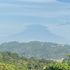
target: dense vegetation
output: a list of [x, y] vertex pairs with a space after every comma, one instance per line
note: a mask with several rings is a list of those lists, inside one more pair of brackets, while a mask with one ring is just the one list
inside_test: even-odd
[[70, 45], [55, 44], [55, 43], [46, 42], [32, 41], [33, 42], [24, 43], [12, 42], [4, 43], [0, 45], [0, 70], [70, 70], [70, 53], [69, 55], [70, 51]]
[[51, 58], [49, 59], [54, 58], [56, 59], [65, 58], [65, 54], [66, 54], [70, 53], [70, 45], [59, 44], [47, 42], [46, 42], [32, 41], [31, 42], [23, 43], [16, 42], [12, 42], [4, 43], [0, 45], [0, 51], [4, 52], [2, 51], [6, 52], [6, 51], [18, 53], [20, 55], [27, 57], [31, 57], [44, 58], [45, 59], [46, 58], [47, 59]]
[[[32, 57], [32, 58], [25, 58], [25, 57], [21, 57], [21, 56], [19, 56], [18, 54], [15, 53], [10, 53], [10, 52], [2, 52], [0, 53], [0, 70], [70, 70], [70, 66], [69, 66], [69, 63], [67, 62], [67, 59], [62, 62], [55, 62], [53, 60], [37, 59], [37, 58], [34, 58]], [[68, 61], [70, 61], [70, 59], [68, 58]], [[68, 57], [70, 57], [68, 56]]]

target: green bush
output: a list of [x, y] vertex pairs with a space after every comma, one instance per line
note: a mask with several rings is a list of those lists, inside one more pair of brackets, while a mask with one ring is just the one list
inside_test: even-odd
[[44, 70], [70, 70], [70, 68], [67, 63], [54, 63], [56, 64], [51, 64], [47, 66]]

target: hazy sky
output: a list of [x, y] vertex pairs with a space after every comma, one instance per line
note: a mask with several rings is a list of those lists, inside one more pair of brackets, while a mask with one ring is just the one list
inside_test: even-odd
[[45, 26], [48, 27], [49, 31], [50, 31], [55, 34], [68, 40], [68, 44], [70, 41], [70, 0], [58, 0], [60, 1], [56, 0], [58, 1], [54, 0], [0, 0], [0, 42], [1, 42], [5, 41], [5, 37], [6, 39], [7, 41], [7, 38], [6, 37], [14, 35], [15, 34], [22, 32], [26, 29], [28, 25], [36, 24], [40, 24]]

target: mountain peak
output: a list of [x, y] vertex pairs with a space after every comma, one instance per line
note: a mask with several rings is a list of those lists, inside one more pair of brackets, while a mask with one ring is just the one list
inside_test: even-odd
[[26, 30], [23, 32], [27, 31], [25, 32], [34, 32], [32, 33], [38, 32], [36, 33], [40, 32], [38, 33], [46, 31], [48, 32], [49, 31], [47, 27], [39, 24], [35, 24], [33, 25], [28, 26]]
[[59, 44], [62, 40], [64, 43], [64, 39], [62, 37], [58, 36], [50, 31], [48, 28], [48, 27], [42, 25], [36, 24], [32, 25], [30, 25], [27, 27], [28, 28], [23, 31], [17, 34], [12, 36], [11, 38], [14, 40], [21, 41], [41, 41], [48, 42], [46, 41], [51, 42], [59, 42]]

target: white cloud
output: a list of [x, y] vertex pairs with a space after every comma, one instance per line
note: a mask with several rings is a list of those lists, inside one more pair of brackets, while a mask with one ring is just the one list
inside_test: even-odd
[[53, 8], [54, 7], [41, 8], [40, 7], [36, 8], [33, 9], [30, 5], [30, 7], [18, 7], [12, 6], [14, 7], [3, 7], [1, 8], [0, 6], [0, 15], [9, 15], [13, 16], [11, 15], [20, 16], [32, 16], [45, 17], [59, 17], [63, 16], [70, 15], [70, 9], [62, 7], [58, 7], [57, 9], [57, 7]]
[[55, 2], [57, 0], [16, 0], [19, 1], [23, 1], [34, 2]]
[[[38, 16], [38, 17], [59, 17], [59, 16], [66, 16], [66, 15], [70, 15], [70, 10], [69, 7], [70, 7], [70, 5], [62, 4], [61, 3], [56, 3], [56, 2], [55, 3], [51, 3], [51, 4], [50, 3], [47, 3], [45, 5], [42, 5], [42, 4], [38, 5], [39, 3], [38, 4], [35, 4], [34, 5], [29, 3], [29, 2], [28, 5], [27, 4], [24, 4], [21, 2], [22, 4], [16, 3], [16, 4], [10, 4], [10, 3], [2, 3], [0, 4], [0, 15], [16, 15], [19, 16], [20, 15], [20, 16]], [[54, 2], [55, 0], [26, 0], [26, 1], [35, 1], [35, 2], [42, 2], [43, 1], [43, 2]], [[21, 0], [21, 1], [25, 1], [25, 0]], [[17, 0], [18, 1], [18, 0]], [[23, 5], [22, 4], [23, 4]]]

